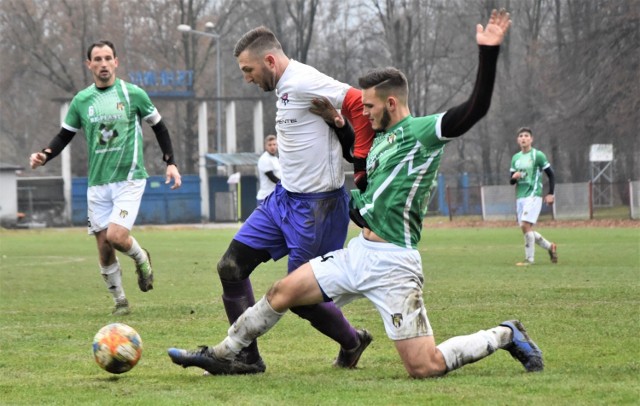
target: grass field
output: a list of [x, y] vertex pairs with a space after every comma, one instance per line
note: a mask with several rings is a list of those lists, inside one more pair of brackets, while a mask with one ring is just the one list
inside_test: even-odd
[[[343, 309], [353, 325], [369, 328], [375, 340], [361, 358], [358, 370], [336, 370], [330, 365], [338, 350], [337, 345], [311, 328], [307, 322], [290, 313], [259, 342], [268, 372], [257, 376], [203, 377], [198, 369], [183, 369], [171, 363], [165, 351], [170, 346], [193, 348], [200, 344], [215, 344], [226, 335], [228, 325], [220, 298], [221, 290], [214, 268], [236, 229], [137, 227], [135, 237], [151, 252], [156, 274], [155, 290], [145, 293], [138, 291], [132, 261], [120, 255], [125, 272], [124, 285], [134, 313], [121, 317], [110, 316], [112, 302], [98, 273], [95, 243], [82, 229], [0, 230], [0, 405], [68, 404], [179, 405], [422, 405], [426, 404], [539, 405], [639, 404], [640, 395], [640, 228], [547, 227], [542, 234], [558, 243], [560, 263], [552, 266], [545, 252], [537, 250], [537, 265], [523, 270], [512, 265], [523, 257], [522, 238], [518, 228], [428, 228], [420, 246], [425, 274], [425, 300], [437, 341], [494, 326], [505, 319], [520, 318], [545, 354], [546, 368], [543, 373], [529, 374], [504, 351], [436, 380], [410, 380], [371, 303], [362, 299]], [[94, 363], [91, 350], [92, 337], [105, 323], [123, 321], [138, 330], [145, 344], [141, 361], [132, 371], [119, 376], [107, 374]], [[272, 282], [284, 274], [285, 262], [263, 264], [252, 276], [256, 296], [261, 296]]]

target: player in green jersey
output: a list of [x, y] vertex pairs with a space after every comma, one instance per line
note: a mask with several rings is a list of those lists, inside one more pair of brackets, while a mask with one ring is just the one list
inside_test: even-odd
[[168, 352], [173, 362], [184, 367], [197, 366], [215, 374], [223, 374], [237, 366], [236, 354], [272, 327], [290, 307], [332, 301], [339, 307], [364, 296], [375, 305], [382, 317], [387, 335], [394, 343], [408, 373], [415, 378], [436, 377], [487, 356], [499, 349], [504, 349], [521, 362], [527, 371], [539, 371], [543, 369], [542, 353], [529, 337], [519, 320], [506, 321], [498, 326], [469, 335], [452, 338], [437, 346], [423, 300], [423, 274], [420, 254], [417, 249], [429, 194], [446, 142], [463, 134], [485, 115], [489, 108], [495, 76], [499, 47], [510, 25], [509, 13], [494, 10], [486, 27], [477, 26], [476, 38], [480, 51], [477, 79], [472, 95], [466, 102], [443, 113], [422, 117], [413, 117], [408, 106], [408, 85], [404, 74], [395, 68], [377, 69], [360, 78], [364, 111], [377, 133], [367, 159], [368, 184], [364, 192], [357, 190], [352, 191], [351, 209], [352, 219], [363, 229], [360, 235], [350, 241], [347, 248], [331, 252], [313, 259], [273, 285], [264, 297], [242, 314], [228, 330], [228, 336], [218, 345], [191, 351], [171, 347]]
[[122, 271], [115, 250], [120, 251], [135, 260], [139, 288], [145, 293], [153, 288], [154, 279], [149, 252], [142, 248], [130, 232], [136, 219], [148, 175], [144, 166], [141, 120], [146, 121], [152, 127], [163, 154], [163, 159], [166, 163], [166, 184], [173, 182], [171, 189], [181, 187], [181, 177], [175, 163], [170, 135], [160, 115], [144, 90], [115, 76], [118, 61], [114, 45], [110, 41], [102, 40], [90, 45], [87, 52], [86, 66], [92, 73], [94, 84], [79, 92], [73, 99], [61, 129], [45, 149], [30, 156], [30, 165], [33, 169], [43, 165], [62, 151], [81, 128], [87, 141], [89, 166], [87, 199], [88, 203], [88, 232], [96, 236], [101, 274], [116, 304], [112, 312], [116, 315], [129, 314], [130, 308], [122, 284]]
[[544, 197], [544, 202], [548, 205], [554, 204], [554, 194], [555, 180], [554, 173], [546, 156], [543, 152], [532, 147], [533, 137], [531, 129], [523, 126], [517, 132], [517, 141], [521, 150], [512, 157], [510, 171], [510, 183], [516, 186], [517, 212], [517, 219], [523, 233], [525, 242], [525, 259], [521, 262], [516, 263], [517, 266], [528, 266], [534, 264], [535, 243], [548, 251], [552, 263], [557, 263], [558, 259], [556, 244], [545, 239], [540, 233], [533, 231], [533, 227], [536, 223], [542, 207], [543, 195], [542, 172], [547, 174], [549, 181], [549, 191]]

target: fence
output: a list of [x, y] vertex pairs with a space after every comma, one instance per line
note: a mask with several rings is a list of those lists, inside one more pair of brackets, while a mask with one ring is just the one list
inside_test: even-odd
[[[640, 181], [630, 181], [623, 183], [615, 183], [611, 185], [613, 199], [610, 206], [595, 205], [593, 201], [593, 185], [589, 182], [556, 184], [555, 191], [555, 203], [551, 206], [543, 205], [541, 215], [548, 215], [557, 220], [585, 220], [592, 219], [600, 213], [605, 213], [605, 217], [640, 219]], [[444, 177], [440, 176], [438, 183], [438, 205], [429, 207], [432, 214], [437, 213], [450, 217], [466, 215], [481, 215], [483, 220], [489, 221], [504, 220], [511, 220], [516, 218], [516, 203], [514, 186], [508, 185], [478, 186], [464, 186], [452, 187], [446, 184]], [[458, 185], [466, 185], [465, 179], [458, 179]]]
[[[182, 188], [171, 190], [164, 185], [165, 178], [161, 176], [148, 177], [136, 224], [158, 224], [201, 223], [199, 177], [195, 175], [182, 175]], [[63, 181], [61, 177], [48, 177], [44, 178], [17, 178], [18, 209], [21, 219], [16, 226], [27, 226], [37, 224], [44, 226], [57, 227], [70, 225], [64, 214], [65, 204], [63, 193]], [[237, 198], [236, 194], [229, 192], [225, 177], [211, 176], [209, 191], [216, 198], [210, 198], [210, 212], [213, 216], [207, 221], [238, 221]], [[87, 222], [87, 177], [72, 178], [71, 225], [84, 226]], [[255, 196], [257, 180], [255, 176], [243, 176], [242, 180], [241, 215], [240, 220], [244, 220], [256, 206]]]
[[[441, 173], [438, 177], [437, 187], [433, 192], [428, 203], [428, 215], [441, 215], [450, 217], [469, 216], [478, 216], [487, 221], [516, 219], [514, 186], [508, 185], [482, 186], [469, 184], [469, 177], [464, 173], [449, 184]], [[612, 184], [613, 195], [612, 207], [595, 207], [590, 203], [592, 196], [590, 182], [561, 184], [556, 185], [556, 203], [551, 207], [543, 205], [541, 215], [549, 215], [559, 220], [602, 218], [622, 218], [640, 219], [640, 181]], [[201, 223], [200, 208], [199, 179], [196, 175], [185, 175], [182, 188], [172, 191], [164, 187], [164, 177], [149, 177], [141, 206], [137, 224]], [[41, 223], [50, 226], [65, 226], [69, 225], [64, 219], [64, 203], [61, 178], [18, 178], [18, 211], [25, 213], [28, 221]], [[238, 209], [238, 196], [229, 191], [226, 178], [213, 176], [209, 180], [211, 221], [244, 221], [255, 207], [256, 177], [242, 176], [242, 194], [240, 200], [240, 215]], [[86, 225], [86, 178], [74, 178], [72, 190], [72, 225]], [[345, 187], [349, 190], [355, 187], [351, 176], [347, 176]], [[601, 218], [598, 213], [604, 213]]]

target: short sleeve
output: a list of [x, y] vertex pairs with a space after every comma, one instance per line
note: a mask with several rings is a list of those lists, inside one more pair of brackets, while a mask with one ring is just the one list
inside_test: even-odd
[[78, 98], [74, 97], [71, 103], [68, 111], [63, 122], [62, 127], [70, 131], [74, 132], [78, 132], [82, 126], [81, 118], [78, 111], [78, 104], [77, 99]]
[[537, 161], [537, 165], [543, 170], [544, 170], [551, 166], [546, 156], [543, 152], [538, 150], [536, 159]]
[[135, 105], [138, 112], [140, 116], [147, 123], [152, 126], [158, 123], [162, 118], [146, 92], [141, 87], [135, 86], [135, 91], [134, 95], [135, 99]]
[[259, 159], [258, 164], [258, 168], [262, 173], [266, 173], [267, 172], [272, 171], [275, 169], [272, 164], [271, 162], [272, 161], [263, 156]]
[[447, 143], [449, 139], [442, 137], [440, 124], [444, 113], [440, 113], [422, 117], [417, 117], [413, 119], [414, 133], [419, 142], [426, 147], [430, 147]]

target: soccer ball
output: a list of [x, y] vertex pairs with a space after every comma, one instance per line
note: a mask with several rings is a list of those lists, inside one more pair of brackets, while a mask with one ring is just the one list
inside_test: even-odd
[[115, 374], [120, 374], [129, 371], [136, 365], [140, 358], [142, 353], [142, 341], [138, 333], [131, 327], [125, 324], [119, 323], [114, 323], [102, 327], [95, 336], [93, 342], [93, 353], [96, 361], [100, 367], [108, 372]]

